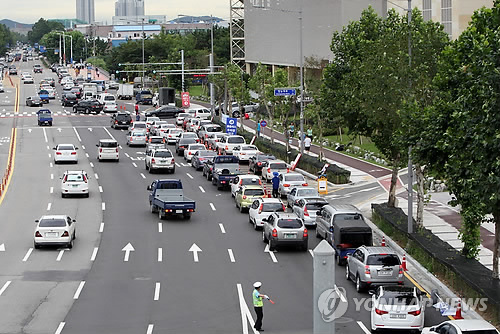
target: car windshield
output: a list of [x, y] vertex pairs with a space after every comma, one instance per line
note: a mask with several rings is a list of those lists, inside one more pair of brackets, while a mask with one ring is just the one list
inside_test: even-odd
[[269, 163], [269, 168], [272, 169], [283, 170], [287, 169], [287, 165], [284, 163], [271, 163], [270, 165]]
[[233, 144], [245, 143], [245, 142], [244, 138], [240, 137], [232, 137], [228, 138], [228, 143]]
[[314, 189], [298, 189], [297, 191], [297, 195], [300, 196], [314, 196], [318, 195], [318, 192]]
[[220, 132], [222, 130], [220, 126], [215, 126], [211, 127], [207, 127], [206, 132]]
[[383, 295], [380, 297], [379, 302], [382, 305], [396, 305], [401, 306], [418, 305], [418, 301], [412, 292], [408, 291], [384, 291]]
[[338, 214], [334, 216], [334, 222], [343, 221], [348, 221], [359, 220], [364, 221], [363, 217], [361, 214], [355, 213], [347, 213], [345, 214]]
[[264, 194], [264, 193], [263, 189], [247, 189], [244, 191], [244, 195], [249, 196], [263, 196]]
[[85, 180], [82, 174], [68, 174], [66, 177], [65, 181], [68, 182], [81, 182]]
[[120, 114], [116, 116], [116, 119], [122, 120], [126, 120], [131, 119], [131, 116], [129, 115], [122, 115], [124, 114], [120, 115]]
[[304, 177], [301, 175], [285, 175], [285, 181], [305, 181]]
[[393, 254], [376, 254], [374, 255], [369, 255], [367, 259], [367, 265], [373, 265], [392, 266], [398, 266], [400, 263], [399, 257], [397, 255]]
[[155, 157], [159, 157], [168, 158], [172, 157], [172, 156], [171, 152], [167, 151], [156, 151], [154, 154]]
[[241, 184], [244, 185], [260, 184], [259, 183], [259, 179], [257, 178], [244, 178], [241, 180]]
[[100, 145], [100, 147], [106, 147], [113, 148], [118, 146], [118, 143], [116, 142], [101, 142]]
[[63, 219], [42, 219], [41, 221], [40, 219], [39, 226], [42, 227], [65, 227], [66, 225], [66, 221]]
[[115, 97], [110, 95], [111, 96], [105, 96], [104, 99], [106, 101], [115, 101]]
[[152, 143], [156, 144], [161, 143], [159, 144], [163, 143], [163, 138], [150, 138], [150, 143]]
[[278, 222], [278, 227], [282, 228], [286, 228], [293, 229], [300, 228], [302, 227], [302, 223], [300, 220], [293, 218], [289, 218], [291, 219], [280, 219]]
[[314, 203], [310, 203], [306, 204], [306, 206], [307, 210], [311, 210], [313, 214], [316, 210], [322, 209], [321, 208], [327, 204], [328, 203], [322, 202], [316, 202]]
[[282, 203], [264, 203], [262, 209], [263, 212], [275, 212], [273, 211], [280, 212], [284, 212], [284, 207]]
[[58, 151], [65, 150], [74, 150], [74, 147], [71, 145], [58, 145], [57, 149]]
[[183, 138], [193, 138], [197, 139], [199, 137], [194, 133], [184, 133], [183, 136]]
[[202, 150], [204, 151], [199, 151], [198, 154], [199, 157], [213, 157], [217, 155], [218, 154], [214, 151]]

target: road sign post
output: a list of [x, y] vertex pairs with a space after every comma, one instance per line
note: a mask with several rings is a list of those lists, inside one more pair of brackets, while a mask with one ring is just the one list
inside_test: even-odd
[[267, 121], [263, 120], [260, 122], [261, 127], [266, 127], [267, 125]]
[[226, 120], [226, 133], [233, 135], [236, 135], [237, 133], [237, 118], [229, 118], [229, 116]]
[[189, 92], [182, 92], [181, 95], [182, 103], [182, 107], [189, 108], [190, 106], [190, 97]]

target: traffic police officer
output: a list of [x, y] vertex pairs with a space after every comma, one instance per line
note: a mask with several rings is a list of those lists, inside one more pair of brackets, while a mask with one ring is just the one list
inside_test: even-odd
[[265, 331], [260, 327], [262, 327], [263, 311], [263, 299], [261, 298], [265, 298], [269, 300], [268, 296], [260, 293], [260, 289], [263, 283], [259, 282], [255, 282], [253, 285], [254, 289], [252, 293], [252, 296], [254, 308], [257, 317], [255, 323], [254, 328], [258, 331]]

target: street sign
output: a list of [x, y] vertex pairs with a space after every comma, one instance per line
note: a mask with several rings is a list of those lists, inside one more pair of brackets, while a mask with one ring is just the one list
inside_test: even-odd
[[45, 46], [41, 46], [40, 44], [39, 49], [40, 53], [45, 53], [46, 51], [46, 50]]
[[267, 125], [267, 121], [263, 120], [260, 122], [261, 127], [266, 127]]
[[231, 135], [236, 135], [237, 133], [237, 118], [230, 118], [228, 117], [226, 121], [226, 133], [227, 133]]
[[181, 95], [182, 103], [182, 107], [190, 108], [190, 99], [189, 92], [182, 92]]
[[277, 88], [275, 89], [274, 90], [274, 96], [295, 96], [296, 94], [296, 89], [292, 88]]
[[326, 195], [328, 194], [327, 185], [327, 178], [325, 177], [321, 177], [317, 179], [318, 183], [318, 193], [322, 195]]

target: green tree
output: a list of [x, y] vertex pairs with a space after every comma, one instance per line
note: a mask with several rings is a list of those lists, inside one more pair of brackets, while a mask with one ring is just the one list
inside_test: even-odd
[[15, 42], [14, 37], [10, 30], [3, 24], [0, 24], [0, 55], [2, 55], [6, 53], [7, 49], [7, 45], [11, 45]]
[[60, 31], [64, 31], [65, 29], [63, 24], [59, 22], [55, 21], [48, 21], [42, 18], [40, 18], [33, 26], [31, 31], [28, 32], [28, 40], [32, 43], [39, 43], [43, 36], [52, 31], [56, 30]]

